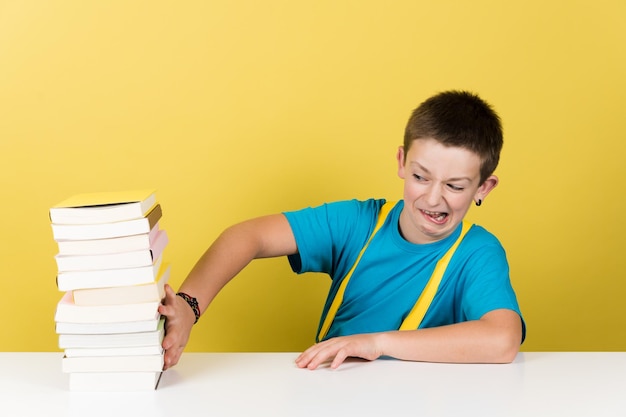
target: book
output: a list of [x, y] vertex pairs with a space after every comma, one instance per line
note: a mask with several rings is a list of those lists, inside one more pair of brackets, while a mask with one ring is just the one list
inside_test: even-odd
[[56, 255], [55, 260], [59, 271], [101, 270], [106, 269], [117, 269], [139, 267], [152, 265], [155, 259], [161, 256], [169, 241], [165, 230], [159, 230], [156, 238], [151, 247], [147, 249], [105, 254], [83, 255]]
[[144, 217], [156, 203], [156, 191], [151, 189], [132, 190], [113, 192], [85, 193], [76, 195], [64, 200], [50, 208], [49, 215], [52, 223], [61, 224], [87, 224], [108, 223], [129, 220]]
[[162, 371], [156, 372], [91, 372], [69, 373], [69, 390], [75, 392], [121, 392], [144, 391], [152, 391], [156, 389], [158, 385]]
[[115, 334], [60, 334], [58, 340], [60, 349], [73, 348], [121, 348], [145, 346], [160, 346], [164, 336], [164, 319], [161, 317], [157, 330], [148, 332], [123, 333]]
[[115, 356], [89, 357], [62, 357], [62, 372], [66, 373], [85, 372], [153, 372], [162, 371], [164, 363], [164, 358], [162, 354], [156, 355]]
[[142, 267], [104, 270], [78, 271], [73, 271], [59, 272], [57, 275], [57, 286], [60, 291], [70, 291], [80, 289], [99, 288], [137, 285], [144, 284], [148, 284], [156, 280], [162, 263], [162, 257], [158, 257], [152, 265]]
[[79, 225], [71, 224], [51, 224], [54, 240], [58, 241], [63, 240], [83, 240], [113, 238], [118, 237], [149, 233], [162, 216], [162, 210], [160, 204], [157, 203], [151, 211], [146, 216], [141, 218], [123, 221], [97, 224], [83, 224]]
[[155, 301], [159, 301], [163, 299], [165, 295], [164, 288], [169, 279], [171, 269], [169, 264], [164, 264], [159, 273], [157, 281], [146, 284], [102, 288], [84, 289], [77, 289], [72, 292], [75, 305], [109, 305], [138, 303]]
[[159, 301], [140, 303], [100, 306], [76, 306], [73, 301], [72, 293], [68, 291], [57, 304], [55, 315], [55, 322], [84, 323], [103, 323], [126, 322], [149, 320], [153, 318], [158, 310]]
[[124, 333], [145, 332], [156, 331], [159, 325], [160, 315], [157, 310], [154, 319], [129, 322], [107, 323], [79, 323], [57, 322], [55, 324], [55, 332], [58, 334], [109, 334]]
[[65, 348], [64, 351], [66, 357], [90, 357], [94, 356], [98, 357], [105, 356], [129, 356], [152, 355], [156, 355], [163, 354], [164, 350], [160, 345], [151, 345], [149, 346], [123, 347], [105, 348], [96, 348], [92, 347], [86, 348]]
[[90, 255], [114, 253], [149, 249], [154, 243], [159, 231], [159, 224], [157, 223], [149, 233], [112, 238], [83, 240], [67, 240], [57, 241], [58, 251], [58, 255]]

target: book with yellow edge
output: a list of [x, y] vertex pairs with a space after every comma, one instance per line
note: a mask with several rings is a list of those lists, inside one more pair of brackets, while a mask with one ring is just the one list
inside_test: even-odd
[[149, 233], [162, 217], [162, 210], [160, 204], [157, 203], [144, 217], [121, 221], [105, 223], [87, 224], [51, 224], [54, 240], [79, 240], [102, 239]]
[[109, 192], [86, 193], [75, 195], [58, 203], [49, 209], [51, 222], [57, 224], [91, 224], [106, 223], [130, 220], [144, 217], [156, 205], [156, 191], [152, 189], [145, 189], [141, 190], [132, 190]]

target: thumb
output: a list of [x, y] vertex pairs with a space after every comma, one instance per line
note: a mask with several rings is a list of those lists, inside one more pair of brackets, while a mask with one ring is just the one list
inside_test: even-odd
[[169, 284], [165, 284], [164, 288], [165, 292], [164, 303], [167, 304], [165, 305], [174, 303], [176, 295], [173, 289], [172, 288]]
[[163, 315], [168, 316], [174, 313], [172, 309], [175, 304], [175, 298], [176, 296], [172, 288], [167, 283], [164, 287], [165, 295], [161, 302], [161, 303], [158, 307], [158, 311]]

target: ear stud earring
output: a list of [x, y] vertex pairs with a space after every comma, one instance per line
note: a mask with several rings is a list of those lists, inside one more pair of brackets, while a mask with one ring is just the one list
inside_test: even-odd
[[477, 206], [481, 206], [482, 202], [482, 201], [481, 199], [477, 199], [479, 200], [475, 202], [476, 207]]

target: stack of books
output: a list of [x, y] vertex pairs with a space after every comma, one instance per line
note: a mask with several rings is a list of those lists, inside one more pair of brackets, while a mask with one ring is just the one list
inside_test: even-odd
[[154, 190], [137, 190], [121, 192], [80, 194], [69, 198], [50, 208], [50, 217], [53, 234], [59, 250], [55, 258], [58, 270], [56, 287], [64, 293], [56, 308], [55, 321], [60, 347], [65, 354], [62, 360], [62, 370], [69, 374], [69, 391], [130, 391], [153, 390], [157, 387], [163, 368], [163, 350], [161, 345], [164, 334], [164, 318], [160, 317], [158, 307], [164, 295], [164, 286], [169, 278], [170, 266], [163, 261], [163, 254], [168, 242], [167, 232], [159, 227], [162, 211]]

